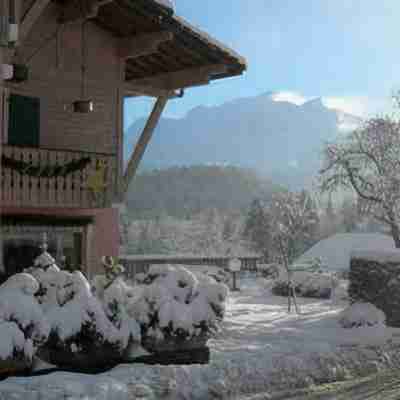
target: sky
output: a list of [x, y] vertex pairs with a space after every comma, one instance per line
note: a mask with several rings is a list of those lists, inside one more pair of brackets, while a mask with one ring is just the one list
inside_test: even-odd
[[[400, 1], [396, 0], [200, 0], [175, 0], [176, 13], [207, 32], [238, 52], [248, 60], [248, 71], [242, 76], [213, 82], [208, 86], [186, 90], [184, 98], [170, 101], [163, 115], [178, 118], [196, 106], [221, 104], [236, 98], [254, 96], [270, 91], [279, 92], [281, 99], [299, 103], [314, 97], [323, 97], [325, 104], [361, 116], [383, 112], [387, 109], [391, 94], [400, 87], [400, 47], [398, 39], [400, 31]], [[126, 101], [125, 126], [150, 110], [152, 101], [132, 100]]]

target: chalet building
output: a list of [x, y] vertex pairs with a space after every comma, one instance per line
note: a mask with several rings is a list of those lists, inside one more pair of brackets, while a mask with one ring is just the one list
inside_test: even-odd
[[[101, 255], [119, 255], [118, 204], [122, 204], [128, 185], [135, 173], [163, 110], [169, 100], [180, 101], [186, 88], [207, 84], [214, 80], [243, 74], [246, 68], [246, 60], [178, 16], [167, 0], [0, 0], [0, 99], [1, 149], [0, 198], [2, 244], [0, 265], [5, 274], [10, 275], [31, 265], [39, 244], [46, 235], [52, 254], [71, 267], [84, 266], [89, 276], [98, 268]], [[142, 95], [156, 98], [156, 102], [125, 171], [123, 167], [123, 106], [125, 97]]]

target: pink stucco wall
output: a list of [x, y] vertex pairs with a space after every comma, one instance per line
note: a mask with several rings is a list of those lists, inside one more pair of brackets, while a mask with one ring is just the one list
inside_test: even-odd
[[82, 217], [90, 217], [94, 219], [91, 225], [91, 233], [88, 237], [88, 257], [89, 259], [87, 268], [91, 275], [96, 271], [101, 272], [101, 267], [100, 260], [103, 255], [118, 256], [119, 250], [119, 231], [118, 210], [114, 208], [96, 209], [51, 208], [37, 208], [15, 207], [1, 207], [1, 215], [12, 215], [16, 216], [21, 215], [55, 217], [59, 218], [72, 219]]

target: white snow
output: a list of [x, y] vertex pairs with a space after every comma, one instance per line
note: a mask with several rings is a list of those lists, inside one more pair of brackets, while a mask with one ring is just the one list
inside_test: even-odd
[[[110, 343], [119, 343], [124, 349], [128, 344], [130, 337], [137, 340], [140, 336], [139, 325], [125, 314], [122, 315], [121, 325], [117, 328], [107, 316], [106, 312], [101, 303], [91, 292], [90, 284], [80, 272], [69, 273], [63, 272], [58, 272], [64, 279], [64, 294], [57, 293], [57, 297], [62, 300], [60, 306], [55, 306], [49, 309], [46, 316], [50, 322], [52, 330], [56, 331], [61, 340], [65, 340], [71, 338], [80, 332], [83, 326], [87, 323], [94, 324], [98, 333], [102, 336], [102, 340], [108, 341]], [[109, 296], [107, 296], [107, 289], [104, 293], [105, 298], [110, 300], [114, 298], [117, 292], [117, 297], [122, 297], [117, 289], [113, 287]]]
[[46, 340], [49, 334], [50, 328], [39, 305], [33, 295], [38, 290], [39, 286], [38, 282], [30, 275], [22, 273], [13, 276], [0, 286], [0, 359], [6, 359], [12, 355], [14, 349], [22, 351], [27, 359], [32, 359], [34, 354], [36, 345], [41, 344]]
[[349, 234], [337, 234], [321, 241], [316, 244], [295, 261], [298, 263], [302, 263], [308, 260], [316, 257], [320, 257], [323, 265], [326, 265], [329, 270], [334, 271], [349, 269], [350, 265], [350, 259], [351, 253], [357, 250], [363, 250], [379, 249], [385, 251], [394, 249], [394, 243], [392, 238], [386, 235], [375, 233], [351, 233]]
[[20, 330], [15, 322], [0, 321], [0, 359], [5, 360], [13, 355], [14, 350], [23, 352], [25, 344], [25, 340], [24, 333]]
[[[390, 354], [387, 346], [400, 346], [400, 329], [388, 328], [382, 324], [345, 330], [338, 322], [347, 303], [339, 301], [332, 306], [331, 301], [299, 298], [302, 315], [287, 314], [286, 298], [272, 296], [269, 290], [253, 278], [240, 281], [241, 292], [230, 293], [223, 328], [218, 337], [209, 342], [211, 349], [211, 362], [207, 365], [175, 366], [154, 366], [139, 364], [121, 365], [106, 373], [91, 376], [71, 373], [57, 373], [29, 378], [10, 378], [0, 383], [0, 391], [4, 398], [22, 399], [39, 398], [46, 400], [62, 398], [108, 399], [125, 400], [134, 398], [147, 399], [231, 399], [250, 394], [280, 390], [309, 385], [314, 382], [348, 378], [354, 375], [364, 368], [378, 368]], [[371, 346], [382, 348], [383, 353], [376, 352]]]
[[154, 0], [158, 3], [164, 6], [165, 7], [172, 9], [174, 12], [175, 10], [175, 4], [173, 0]]
[[149, 282], [135, 287], [137, 295], [131, 299], [127, 308], [129, 314], [143, 325], [148, 325], [157, 312], [158, 324], [149, 328], [150, 335], [160, 336], [164, 335], [160, 329], [171, 327], [173, 332], [182, 329], [190, 336], [201, 333], [198, 327], [204, 321], [209, 327], [214, 329], [223, 315], [225, 308], [225, 301], [229, 291], [226, 285], [217, 282], [212, 278], [201, 272], [193, 273], [184, 267], [169, 265], [151, 265], [146, 278]]

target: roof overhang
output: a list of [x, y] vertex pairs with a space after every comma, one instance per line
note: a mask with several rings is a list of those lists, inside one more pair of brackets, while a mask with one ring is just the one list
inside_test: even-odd
[[[144, 92], [145, 87], [160, 91], [168, 91], [206, 84], [213, 80], [240, 75], [247, 69], [246, 60], [235, 52], [205, 33], [174, 14], [174, 10], [165, 2], [158, 0], [84, 0], [87, 5], [87, 15], [95, 24], [108, 31], [116, 38], [120, 57], [125, 60], [124, 78], [128, 85], [127, 89], [132, 91], [136, 88]], [[63, 23], [82, 18], [82, 9], [79, 2], [68, 0], [58, 0], [64, 11]]]

